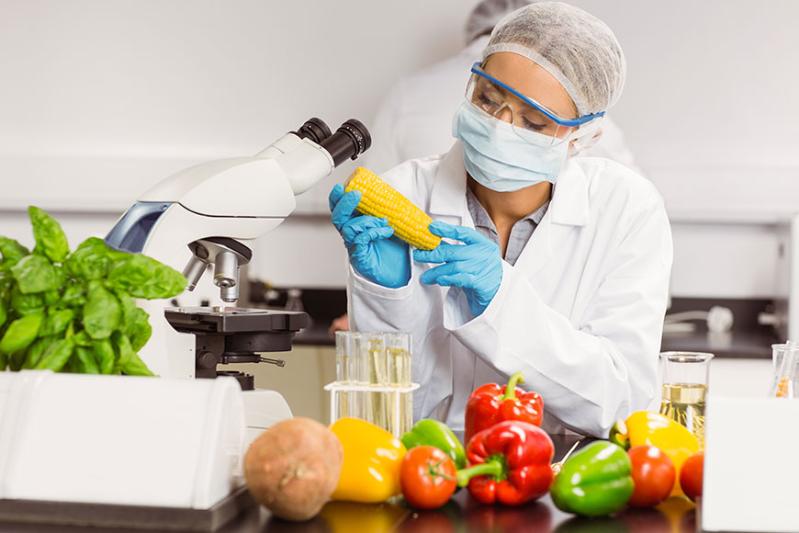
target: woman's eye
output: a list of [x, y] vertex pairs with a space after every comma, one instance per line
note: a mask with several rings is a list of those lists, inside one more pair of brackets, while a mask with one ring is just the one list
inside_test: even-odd
[[547, 126], [546, 124], [538, 123], [530, 120], [523, 116], [523, 127], [535, 131], [543, 131]]
[[481, 105], [486, 108], [493, 108], [498, 106], [498, 104], [490, 98], [484, 93], [481, 93], [478, 97], [478, 99]]

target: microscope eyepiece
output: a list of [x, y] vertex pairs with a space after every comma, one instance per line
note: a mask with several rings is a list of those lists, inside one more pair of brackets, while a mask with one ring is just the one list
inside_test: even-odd
[[335, 133], [326, 139], [319, 143], [332, 157], [336, 166], [349, 159], [354, 160], [371, 146], [371, 137], [365, 125], [356, 119], [349, 119], [340, 126]]
[[332, 134], [330, 129], [324, 121], [314, 116], [307, 121], [294, 133], [301, 138], [307, 138], [316, 143], [316, 144], [320, 144]]

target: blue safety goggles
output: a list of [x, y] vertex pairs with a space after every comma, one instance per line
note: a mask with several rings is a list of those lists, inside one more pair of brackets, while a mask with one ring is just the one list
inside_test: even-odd
[[467, 91], [467, 98], [484, 111], [495, 116], [492, 108], [500, 102], [481, 104], [474, 99], [479, 98], [481, 88], [485, 93], [485, 87], [480, 88], [480, 79], [485, 80], [500, 93], [508, 93], [536, 111], [559, 126], [572, 128], [580, 126], [605, 115], [604, 111], [569, 119], [561, 117], [534, 100], [526, 96], [515, 89], [482, 70], [480, 62], [475, 62], [471, 69], [472, 74]]

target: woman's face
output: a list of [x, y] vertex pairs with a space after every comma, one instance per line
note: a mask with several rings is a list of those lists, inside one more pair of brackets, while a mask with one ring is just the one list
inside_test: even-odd
[[[560, 117], [567, 118], [577, 118], [577, 110], [571, 98], [557, 79], [531, 60], [511, 52], [499, 52], [490, 55], [483, 67], [484, 71], [524, 95], [532, 99]], [[575, 128], [560, 126], [544, 115], [512, 94], [479, 76], [472, 97], [473, 103], [496, 118], [526, 129], [551, 136], [564, 137]]]

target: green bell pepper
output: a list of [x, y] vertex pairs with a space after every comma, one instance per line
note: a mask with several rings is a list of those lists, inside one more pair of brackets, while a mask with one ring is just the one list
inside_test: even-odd
[[434, 446], [447, 454], [454, 462], [457, 469], [465, 468], [467, 464], [465, 451], [463, 446], [450, 428], [443, 423], [439, 421], [431, 419], [423, 419], [418, 422], [412, 427], [410, 431], [404, 434], [401, 440], [407, 450], [417, 446], [426, 445]]
[[610, 515], [623, 508], [633, 494], [634, 484], [631, 475], [631, 462], [626, 452], [618, 445], [605, 441], [596, 441], [576, 453], [564, 463], [551, 489], [551, 495], [554, 503], [560, 510], [589, 517]]

